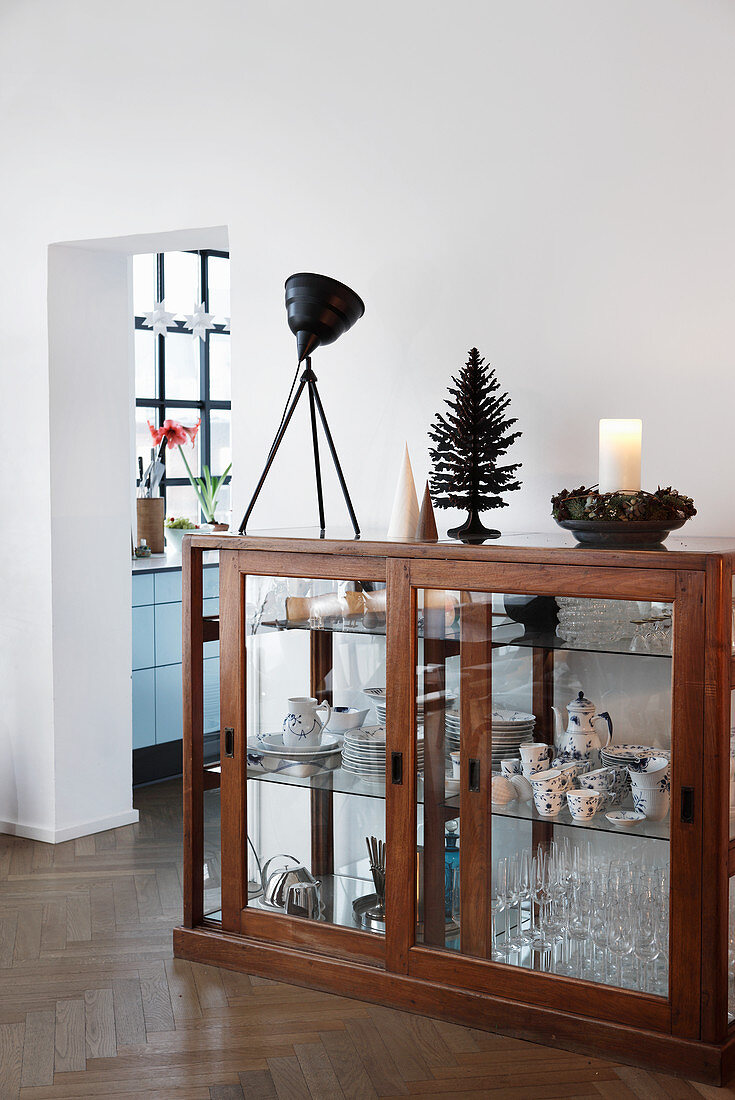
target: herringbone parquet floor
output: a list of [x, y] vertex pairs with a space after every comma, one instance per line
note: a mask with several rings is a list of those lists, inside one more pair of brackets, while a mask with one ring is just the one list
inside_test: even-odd
[[2, 1100], [98, 1097], [156, 1100], [231, 1100], [277, 1098], [284, 1100], [418, 1096], [441, 1098], [596, 1098], [735, 1097], [735, 1092], [712, 1088], [321, 993], [172, 959], [171, 928], [179, 921], [181, 906], [181, 800], [178, 782], [138, 791], [139, 824], [55, 846], [0, 836], [0, 1096]]

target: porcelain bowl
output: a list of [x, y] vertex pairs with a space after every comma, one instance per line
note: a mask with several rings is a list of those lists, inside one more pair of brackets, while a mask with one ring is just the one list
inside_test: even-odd
[[361, 710], [351, 707], [343, 707], [333, 706], [330, 720], [325, 729], [325, 732], [336, 733], [343, 733], [353, 729], [362, 728], [369, 712], [369, 708]]
[[566, 796], [568, 805], [573, 818], [580, 821], [590, 820], [598, 812], [606, 798], [601, 791], [586, 789], [575, 789], [567, 791]]

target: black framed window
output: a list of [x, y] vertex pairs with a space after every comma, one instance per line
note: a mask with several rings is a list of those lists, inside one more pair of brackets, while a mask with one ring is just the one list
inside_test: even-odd
[[[190, 427], [201, 420], [194, 448], [186, 447], [186, 457], [193, 474], [200, 476], [205, 464], [214, 477], [222, 474], [231, 461], [230, 315], [230, 266], [228, 253], [212, 250], [134, 256], [133, 281], [135, 329], [136, 456], [142, 457], [144, 469], [149, 465], [153, 444], [147, 422], [159, 428], [168, 417]], [[186, 517], [201, 523], [202, 516], [178, 448], [166, 451], [166, 473], [160, 488], [167, 516]], [[217, 517], [228, 521], [230, 509], [230, 476], [218, 496]], [[154, 332], [156, 304], [164, 303], [163, 331]], [[195, 323], [203, 320], [200, 330]]]

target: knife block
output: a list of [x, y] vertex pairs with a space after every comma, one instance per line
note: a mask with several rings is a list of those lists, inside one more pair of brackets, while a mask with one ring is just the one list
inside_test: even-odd
[[164, 497], [152, 497], [150, 498], [136, 498], [137, 528], [137, 536], [139, 546], [141, 539], [145, 539], [152, 553], [164, 553]]

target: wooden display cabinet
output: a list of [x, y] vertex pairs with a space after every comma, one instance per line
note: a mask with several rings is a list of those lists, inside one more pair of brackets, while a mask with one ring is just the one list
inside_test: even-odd
[[[729, 837], [732, 572], [735, 546], [717, 542], [671, 540], [660, 550], [610, 551], [577, 548], [564, 535], [506, 538], [478, 546], [303, 537], [194, 535], [184, 541], [185, 905], [183, 926], [173, 933], [176, 956], [396, 1006], [400, 1008], [719, 1084], [729, 1077], [735, 1042], [728, 1005], [730, 923], [729, 874], [735, 875], [735, 843]], [[575, 822], [567, 811], [543, 819], [528, 802], [492, 803], [491, 781], [504, 731], [516, 718], [490, 713], [505, 704], [535, 714], [534, 739], [553, 742], [553, 705], [562, 709], [580, 687], [615, 714], [615, 743], [654, 745], [670, 755], [671, 810], [663, 821], [646, 820], [630, 832], [614, 828], [600, 812], [588, 823]], [[356, 705], [383, 676], [387, 705], [385, 773], [375, 774], [375, 753], [355, 763], [346, 750], [340, 767], [309, 776], [263, 771], [261, 736], [279, 729], [289, 696], [299, 694]], [[321, 882], [322, 920], [309, 920], [269, 910], [249, 893], [248, 827], [262, 862], [279, 851], [296, 855]], [[203, 644], [220, 639], [221, 764], [204, 768], [202, 754]], [[364, 929], [351, 904], [372, 891], [363, 838], [370, 831], [387, 842], [386, 929]], [[206, 912], [204, 900], [204, 797], [218, 787], [221, 799], [221, 908]], [[505, 871], [527, 851], [553, 870], [553, 893], [505, 889]], [[532, 609], [524, 624], [507, 615], [504, 596], [557, 597], [565, 626], [555, 628]], [[220, 610], [215, 620], [202, 616], [202, 553], [220, 551]], [[459, 820], [459, 895], [446, 876], [445, 826]], [[457, 744], [462, 765], [458, 793], [446, 793], [448, 750]], [[657, 917], [649, 965], [640, 898]], [[604, 902], [612, 931], [595, 921]]]

